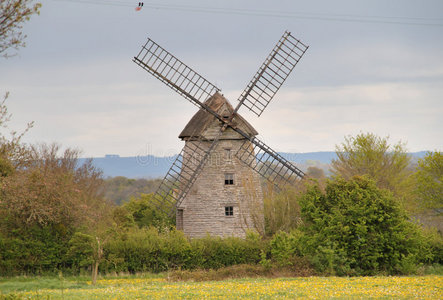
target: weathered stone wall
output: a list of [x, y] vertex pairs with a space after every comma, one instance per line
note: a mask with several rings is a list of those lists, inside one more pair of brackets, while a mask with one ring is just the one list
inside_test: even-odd
[[[256, 172], [236, 158], [235, 154], [245, 141], [244, 137], [228, 127], [220, 137], [222, 122], [201, 109], [194, 116], [182, 132], [179, 137], [186, 141], [181, 176], [190, 177], [207, 149], [211, 146], [213, 140], [219, 138], [218, 142], [193, 185], [191, 189], [177, 208], [177, 226], [182, 228], [186, 235], [193, 237], [202, 237], [208, 233], [215, 236], [233, 236], [244, 237], [247, 229], [263, 230], [263, 196], [261, 188], [260, 177]], [[210, 98], [205, 103], [223, 117], [229, 117], [235, 110], [221, 94], [217, 93]], [[250, 124], [239, 115], [235, 115], [230, 125], [237, 127], [247, 134], [253, 136], [257, 134]], [[234, 185], [225, 185], [225, 173], [234, 174]], [[225, 207], [233, 207], [233, 216], [225, 216]], [[255, 157], [251, 156], [251, 160], [255, 163]]]
[[[208, 159], [196, 181], [187, 195], [178, 208], [183, 210], [183, 230], [188, 237], [202, 237], [208, 233], [215, 236], [233, 236], [244, 237], [247, 229], [263, 229], [263, 195], [259, 176], [256, 172], [236, 158], [235, 154], [244, 141], [233, 130], [227, 130], [222, 137]], [[225, 185], [225, 173], [234, 173], [234, 185]], [[233, 206], [234, 210], [233, 216], [225, 216], [225, 206]], [[207, 150], [210, 146], [212, 141], [207, 141], [202, 143]], [[190, 163], [190, 157], [184, 157], [184, 165]], [[196, 143], [196, 141], [187, 141], [184, 147], [189, 147], [191, 143]], [[212, 134], [216, 123], [210, 130]]]

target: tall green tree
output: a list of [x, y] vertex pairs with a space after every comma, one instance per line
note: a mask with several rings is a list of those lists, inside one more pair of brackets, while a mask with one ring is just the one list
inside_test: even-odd
[[33, 3], [33, 0], [2, 0], [0, 3], [0, 55], [7, 58], [16, 54], [15, 52], [21, 47], [25, 47], [25, 41], [26, 35], [22, 33], [23, 22], [24, 23], [29, 20], [32, 15], [39, 14], [41, 3]]
[[430, 208], [443, 209], [443, 155], [439, 150], [434, 152], [428, 152], [425, 157], [419, 160], [418, 163], [417, 171], [414, 176], [416, 180], [416, 189], [415, 191], [419, 202], [423, 208]]
[[331, 164], [331, 170], [334, 175], [349, 179], [357, 175], [366, 175], [373, 179], [378, 187], [390, 190], [396, 195], [404, 195], [408, 186], [408, 178], [412, 171], [407, 169], [410, 162], [410, 158], [406, 151], [405, 145], [401, 142], [391, 145], [388, 137], [382, 138], [372, 133], [360, 133], [354, 137], [352, 136], [345, 137], [345, 141], [340, 145], [336, 145], [336, 151], [337, 159], [333, 160]]

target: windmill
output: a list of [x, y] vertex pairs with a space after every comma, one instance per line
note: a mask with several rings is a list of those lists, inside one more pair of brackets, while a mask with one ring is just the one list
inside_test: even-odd
[[263, 206], [263, 197], [260, 181], [260, 175], [278, 187], [294, 183], [305, 175], [302, 171], [256, 137], [257, 131], [237, 112], [244, 106], [259, 117], [270, 102], [306, 51], [308, 47], [286, 31], [240, 96], [235, 109], [220, 92], [218, 88], [149, 38], [133, 61], [169, 87], [198, 107], [199, 109], [179, 136], [186, 144], [173, 163], [154, 196], [160, 209], [169, 208], [170, 215], [176, 214], [177, 228], [183, 230], [188, 236], [195, 237], [208, 233], [221, 236], [225, 235], [244, 236], [246, 227], [250, 227], [253, 220], [252, 208], [244, 203], [246, 198], [254, 199], [253, 206]]

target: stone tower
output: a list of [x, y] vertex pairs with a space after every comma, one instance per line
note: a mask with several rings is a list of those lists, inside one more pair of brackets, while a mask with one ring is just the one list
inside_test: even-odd
[[[261, 186], [260, 177], [254, 170], [236, 158], [234, 154], [246, 140], [229, 126], [220, 137], [218, 142], [208, 158], [200, 173], [189, 192], [177, 208], [176, 218], [177, 228], [183, 230], [188, 237], [202, 237], [208, 233], [214, 236], [231, 236], [244, 237], [247, 230], [261, 230], [263, 226], [263, 195]], [[178, 137], [185, 141], [185, 147], [191, 147], [193, 143], [200, 143], [203, 148], [207, 150], [219, 133], [222, 126], [220, 121], [201, 108], [192, 118]], [[228, 118], [234, 110], [230, 103], [220, 93], [216, 93], [204, 103], [221, 116]], [[258, 134], [254, 128], [242, 117], [236, 113], [233, 119], [233, 125], [249, 135], [254, 136]], [[187, 154], [183, 158], [183, 165], [190, 164], [192, 159], [199, 155], [204, 154], [193, 151], [184, 151], [196, 154], [191, 157]]]

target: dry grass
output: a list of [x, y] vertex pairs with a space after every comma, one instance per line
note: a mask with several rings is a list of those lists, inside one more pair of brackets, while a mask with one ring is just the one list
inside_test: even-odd
[[215, 270], [201, 270], [201, 269], [189, 271], [190, 270], [178, 270], [168, 273], [168, 280], [173, 282], [178, 281], [193, 281], [197, 282], [206, 281], [217, 281], [230, 279], [247, 278], [255, 278], [262, 277], [269, 278], [292, 277], [306, 277], [315, 275], [314, 270], [306, 264], [300, 264], [300, 266], [294, 267], [288, 267], [284, 268], [280, 267], [276, 267], [266, 268], [260, 265], [236, 265]]

